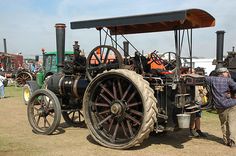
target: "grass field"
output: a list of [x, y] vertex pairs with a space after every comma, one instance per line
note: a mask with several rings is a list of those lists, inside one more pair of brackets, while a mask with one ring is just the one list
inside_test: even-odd
[[62, 118], [59, 128], [60, 133], [53, 135], [37, 135], [33, 133], [27, 117], [27, 108], [22, 99], [22, 88], [13, 86], [5, 88], [6, 98], [0, 100], [0, 156], [58, 156], [58, 155], [62, 156], [75, 155], [88, 156], [92, 155], [101, 156], [107, 155], [112, 156], [118, 156], [122, 155], [129, 156], [151, 156], [155, 155], [180, 156], [186, 155], [197, 156], [201, 155], [203, 156], [220, 155], [235, 156], [236, 149], [231, 149], [223, 144], [218, 115], [214, 112], [209, 113], [205, 111], [202, 112], [201, 127], [202, 131], [206, 132], [208, 136], [207, 138], [203, 139], [189, 137], [189, 130], [185, 129], [174, 132], [169, 132], [165, 134], [152, 134], [139, 146], [126, 150], [116, 150], [103, 147], [95, 142], [86, 128], [77, 128], [68, 126]]
[[22, 88], [20, 87], [11, 86], [7, 86], [6, 88], [5, 86], [5, 96], [8, 97], [21, 97], [22, 95]]

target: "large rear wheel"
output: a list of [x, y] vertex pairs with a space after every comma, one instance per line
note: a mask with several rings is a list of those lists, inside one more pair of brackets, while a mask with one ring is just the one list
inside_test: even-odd
[[102, 145], [110, 148], [121, 149], [126, 149], [141, 143], [144, 139], [148, 137], [150, 132], [154, 130], [154, 124], [156, 121], [156, 112], [157, 114], [156, 102], [157, 102], [154, 96], [153, 91], [150, 87], [148, 82], [144, 80], [142, 76], [132, 71], [124, 69], [119, 69], [117, 70], [112, 70], [103, 73], [99, 75], [92, 80], [87, 88], [84, 96], [83, 105], [83, 110], [87, 126], [92, 136], [96, 141]]

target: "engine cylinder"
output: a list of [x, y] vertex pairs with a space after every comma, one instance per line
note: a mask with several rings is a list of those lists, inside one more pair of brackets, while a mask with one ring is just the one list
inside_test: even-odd
[[89, 82], [82, 76], [69, 75], [61, 74], [54, 74], [47, 79], [45, 83], [47, 88], [56, 94], [62, 96], [67, 96], [77, 98], [83, 98], [83, 95], [87, 86]]

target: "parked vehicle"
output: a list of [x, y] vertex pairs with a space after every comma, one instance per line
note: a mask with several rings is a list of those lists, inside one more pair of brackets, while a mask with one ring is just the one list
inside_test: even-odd
[[[57, 59], [57, 52], [55, 51], [53, 52], [47, 52], [43, 53], [43, 64], [41, 69], [36, 73], [31, 71], [25, 70], [20, 71], [16, 78], [20, 85], [23, 85], [23, 99], [25, 104], [27, 104], [30, 98], [30, 97], [35, 90], [42, 88], [44, 83], [45, 79], [54, 74], [58, 72]], [[65, 59], [67, 62], [71, 62], [73, 61], [74, 53], [73, 51], [66, 51], [65, 54]]]
[[[74, 46], [75, 57], [73, 66], [64, 60], [65, 34], [65, 24], [56, 24], [57, 48], [58, 55], [57, 60], [58, 72], [52, 75], [45, 80], [43, 89], [37, 89], [32, 95], [28, 103], [27, 113], [29, 122], [32, 127], [34, 132], [40, 134], [52, 134], [57, 128], [60, 122], [61, 114], [67, 123], [79, 126], [85, 121], [89, 131], [94, 140], [105, 147], [119, 149], [126, 149], [142, 143], [145, 138], [148, 138], [150, 131], [161, 132], [173, 129], [176, 123], [171, 117], [176, 117], [175, 110], [180, 110], [180, 113], [186, 112], [189, 114], [199, 111], [196, 106], [194, 99], [196, 85], [204, 85], [204, 76], [199, 75], [187, 74], [181, 75], [183, 70], [181, 63], [182, 38], [184, 37], [184, 32], [187, 32], [189, 46], [190, 62], [192, 54], [192, 29], [196, 28], [209, 27], [214, 26], [216, 20], [210, 14], [203, 10], [197, 9], [133, 16], [71, 22], [71, 29], [95, 28], [99, 31], [100, 39], [100, 44], [91, 51], [87, 57], [81, 56], [81, 52], [78, 46]], [[162, 31], [174, 31], [176, 52], [165, 52], [165, 56], [161, 55], [156, 51], [151, 52], [146, 58], [124, 35], [129, 34], [155, 32], [160, 32]], [[123, 46], [119, 44], [117, 39], [119, 34], [119, 42], [123, 36]], [[134, 56], [130, 56], [130, 48], [134, 49]], [[107, 45], [107, 39], [111, 39], [111, 44]], [[102, 33], [104, 33], [104, 40], [102, 40]], [[124, 55], [122, 57], [120, 51], [123, 51]]]

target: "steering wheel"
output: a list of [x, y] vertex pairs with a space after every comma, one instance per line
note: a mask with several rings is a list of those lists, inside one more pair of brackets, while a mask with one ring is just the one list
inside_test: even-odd
[[164, 64], [165, 64], [165, 61], [158, 55], [156, 49], [155, 51], [151, 53], [151, 58], [153, 61], [154, 62], [159, 65]]
[[173, 70], [176, 66], [176, 53], [172, 52], [166, 52], [159, 56], [161, 59], [162, 60], [163, 60], [165, 68], [167, 69], [165, 70]]

